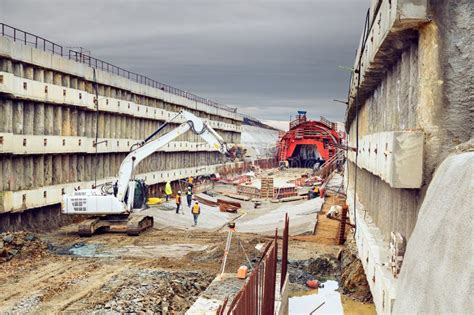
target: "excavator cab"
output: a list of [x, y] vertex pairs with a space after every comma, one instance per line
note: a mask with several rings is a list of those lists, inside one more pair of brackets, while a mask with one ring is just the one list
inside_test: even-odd
[[146, 203], [148, 198], [148, 186], [146, 185], [144, 180], [135, 180], [134, 200], [133, 201], [133, 209], [144, 209], [148, 207]]
[[[139, 210], [145, 209], [148, 207], [146, 203], [147, 203], [148, 195], [148, 186], [146, 185], [144, 180], [140, 179], [136, 179], [131, 182], [135, 182], [135, 186], [133, 190], [133, 194], [134, 196], [132, 202], [132, 209], [141, 209]], [[128, 204], [129, 193], [130, 189], [126, 192], [124, 200], [125, 204]], [[116, 190], [114, 186], [114, 194], [116, 197]]]

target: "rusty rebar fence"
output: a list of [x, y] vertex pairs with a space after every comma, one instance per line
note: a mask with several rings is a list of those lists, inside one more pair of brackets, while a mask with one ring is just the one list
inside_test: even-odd
[[288, 251], [289, 229], [289, 218], [287, 212], [285, 215], [285, 224], [283, 232], [282, 248], [281, 261], [281, 273], [280, 288], [280, 292], [282, 292], [285, 284], [287, 274], [288, 258]]
[[71, 49], [67, 52], [64, 47], [44, 38], [0, 22], [0, 27], [1, 35], [5, 37], [11, 38], [14, 42], [18, 42], [41, 50], [50, 52], [77, 62], [85, 64], [90, 67], [124, 77], [132, 81], [159, 89], [163, 91], [217, 108], [232, 112], [236, 112], [238, 108], [215, 102], [188, 92], [157, 81], [144, 76], [111, 64], [102, 60], [90, 56], [90, 55]]
[[[260, 260], [251, 273], [246, 283], [234, 298], [230, 304], [226, 314], [236, 314], [261, 315], [274, 314], [275, 308], [276, 285], [278, 264], [278, 233], [275, 229], [275, 235], [273, 240], [267, 244]], [[289, 225], [289, 218], [286, 214], [283, 236], [281, 262], [281, 275], [279, 292], [281, 292], [285, 284], [287, 276], [288, 235]], [[217, 314], [224, 314], [227, 303], [227, 299], [225, 299], [223, 304], [217, 309]]]

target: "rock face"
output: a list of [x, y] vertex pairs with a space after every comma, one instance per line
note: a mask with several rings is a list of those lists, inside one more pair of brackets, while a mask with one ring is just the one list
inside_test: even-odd
[[346, 247], [343, 251], [341, 259], [341, 265], [342, 271], [340, 285], [343, 294], [361, 302], [372, 302], [372, 296], [369, 285], [366, 279], [366, 275], [363, 268], [362, 263], [357, 256], [357, 250], [355, 242], [352, 240], [347, 243]]

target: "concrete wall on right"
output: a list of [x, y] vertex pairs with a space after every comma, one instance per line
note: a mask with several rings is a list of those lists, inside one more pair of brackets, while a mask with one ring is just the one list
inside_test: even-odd
[[[416, 215], [424, 194], [438, 165], [444, 160], [453, 147], [469, 140], [473, 135], [473, 114], [472, 110], [474, 99], [472, 88], [474, 81], [472, 73], [472, 21], [473, 3], [468, 0], [460, 1], [429, 1], [426, 7], [426, 19], [415, 25], [411, 23], [404, 29], [394, 28], [390, 34], [383, 38], [379, 49], [380, 57], [376, 56], [372, 62], [378, 66], [377, 71], [368, 71], [361, 76], [359, 89], [357, 93], [357, 75], [353, 76], [352, 84], [355, 88], [351, 94], [350, 104], [346, 124], [350, 146], [356, 147], [356, 127], [360, 141], [364, 136], [386, 132], [409, 131], [420, 131], [424, 133], [422, 173], [422, 184], [415, 189], [388, 188], [380, 177], [359, 168], [361, 176], [358, 176], [357, 195], [364, 200], [365, 210], [374, 217], [377, 224], [383, 225], [382, 231], [386, 241], [391, 231], [398, 230], [408, 239], [416, 221]], [[355, 153], [349, 159], [348, 185], [351, 192], [354, 182]], [[378, 154], [383, 154], [383, 148], [378, 148]], [[355, 115], [356, 111], [358, 116], [358, 125]]]
[[[413, 0], [401, 0], [395, 1], [381, 0], [372, 2], [371, 6], [368, 35], [365, 41], [363, 36], [358, 52], [351, 81], [349, 104], [346, 114], [346, 125], [349, 147], [358, 148], [358, 153], [349, 153], [346, 169], [346, 182], [352, 219], [356, 221], [359, 228], [356, 237], [363, 261], [378, 313], [391, 313], [397, 290], [397, 280], [389, 269], [389, 243], [391, 232], [399, 232], [408, 242], [417, 223], [419, 210], [436, 169], [457, 145], [467, 142], [473, 137], [473, 110], [474, 96], [473, 89], [472, 22], [473, 2], [469, 0], [444, 1], [436, 0], [421, 1]], [[421, 155], [420, 167], [398, 167], [395, 171], [413, 185], [394, 185], [382, 175], [376, 161], [388, 156], [414, 156]], [[409, 146], [392, 149], [387, 145], [380, 145], [380, 138], [401, 132], [421, 134], [420, 146]], [[365, 143], [366, 139], [377, 139], [378, 146]], [[410, 176], [421, 178], [419, 182], [410, 180]], [[365, 160], [360, 163], [361, 156]]]

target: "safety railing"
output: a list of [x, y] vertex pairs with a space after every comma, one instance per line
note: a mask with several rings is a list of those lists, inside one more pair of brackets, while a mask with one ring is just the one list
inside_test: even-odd
[[334, 130], [336, 130], [336, 124], [333, 122], [329, 120], [322, 116], [320, 116], [320, 122], [324, 124], [330, 128]]
[[15, 42], [20, 42], [26, 45], [31, 46], [35, 48], [50, 52], [58, 55], [63, 56], [63, 47], [42, 37], [33, 34], [28, 32], [23, 31], [9, 25], [0, 22], [1, 34], [2, 36], [10, 38]]
[[215, 102], [188, 92], [157, 81], [136, 73], [127, 70], [91, 56], [71, 49], [67, 51], [64, 47], [39, 36], [24, 31], [0, 22], [1, 35], [13, 39], [13, 41], [22, 43], [29, 46], [56, 54], [74, 61], [88, 65], [90, 67], [121, 76], [138, 83], [156, 88], [169, 93], [176, 95], [217, 108], [232, 112], [236, 112], [237, 108]]
[[322, 182], [321, 186], [325, 186], [330, 175], [336, 170], [341, 168], [344, 162], [345, 155], [344, 151], [339, 149], [336, 153], [336, 154], [326, 161], [325, 161], [323, 165], [315, 174], [317, 176], [321, 177], [322, 181]]

